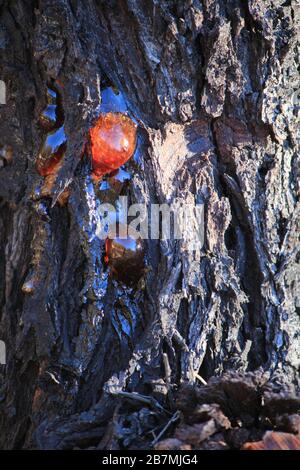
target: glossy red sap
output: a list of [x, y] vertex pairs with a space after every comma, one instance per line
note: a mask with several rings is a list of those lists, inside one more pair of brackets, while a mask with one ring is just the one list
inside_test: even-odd
[[122, 113], [115, 113], [111, 112], [106, 114], [101, 114], [95, 126], [90, 131], [93, 173], [96, 178], [100, 178], [105, 174], [110, 173], [118, 168], [131, 158], [135, 150], [136, 142], [136, 134], [137, 126], [128, 116]]

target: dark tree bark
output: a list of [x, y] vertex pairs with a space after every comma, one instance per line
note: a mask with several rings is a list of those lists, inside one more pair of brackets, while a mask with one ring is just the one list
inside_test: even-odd
[[[1, 367], [1, 448], [66, 448], [151, 446], [151, 428], [162, 428], [174, 410], [173, 393], [179, 383], [195, 384], [200, 376], [207, 380], [232, 369], [240, 373], [259, 370], [270, 383], [289, 383], [291, 393], [299, 389], [299, 225], [299, 158], [297, 154], [299, 115], [299, 52], [297, 36], [299, 29], [299, 6], [296, 1], [270, 0], [166, 0], [0, 1], [0, 77], [7, 86], [7, 105], [0, 105], [0, 306], [1, 322], [0, 337], [7, 345], [7, 365]], [[134, 203], [171, 203], [177, 197], [205, 204], [205, 242], [201, 251], [189, 252], [182, 241], [147, 241], [147, 273], [137, 289], [131, 289], [110, 278], [103, 264], [103, 244], [94, 234], [97, 224], [97, 193], [90, 179], [89, 158], [81, 159], [90, 127], [97, 116], [104, 76], [109, 78], [122, 92], [132, 115], [139, 121], [139, 161], [126, 191]], [[45, 132], [36, 125], [45, 103], [47, 86], [54, 81], [58, 86], [64, 112], [67, 149], [63, 164], [47, 195], [34, 164]], [[59, 205], [59, 198], [67, 187], [71, 193], [66, 206]]]

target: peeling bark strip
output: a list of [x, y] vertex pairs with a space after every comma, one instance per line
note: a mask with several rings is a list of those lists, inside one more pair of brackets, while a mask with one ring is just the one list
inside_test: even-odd
[[[192, 384], [231, 369], [242, 372], [261, 368], [268, 373], [269, 387], [286, 382], [299, 391], [300, 264], [299, 245], [300, 217], [299, 188], [299, 7], [296, 0], [181, 0], [93, 0], [76, 2], [72, 0], [1, 1], [0, 6], [0, 78], [6, 85], [6, 104], [0, 106], [0, 339], [6, 343], [7, 366], [0, 365], [0, 448], [148, 447], [156, 441], [151, 432], [155, 428], [157, 437], [167, 426], [174, 413], [173, 389], [184, 380]], [[139, 121], [139, 162], [126, 164], [133, 176], [124, 187], [133, 203], [171, 203], [179, 196], [188, 203], [205, 204], [205, 245], [191, 253], [180, 240], [147, 241], [147, 274], [136, 290], [111, 279], [103, 261], [104, 244], [94, 236], [98, 222], [97, 208], [101, 199], [90, 177], [90, 161], [84, 153], [89, 131], [98, 116], [101, 95], [108, 78], [123, 94], [131, 116]], [[59, 171], [46, 189], [34, 165], [45, 134], [37, 122], [47, 103], [47, 88], [54, 84], [61, 97], [67, 146]], [[70, 196], [67, 205], [56, 204], [66, 187]], [[185, 440], [178, 431], [175, 440]]]

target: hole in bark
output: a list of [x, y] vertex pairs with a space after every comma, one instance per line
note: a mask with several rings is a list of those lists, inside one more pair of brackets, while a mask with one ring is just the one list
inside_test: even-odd
[[144, 274], [144, 261], [145, 253], [143, 240], [140, 238], [135, 240], [129, 236], [125, 238], [120, 238], [116, 237], [112, 238], [107, 238], [105, 244], [105, 255], [104, 260], [110, 268], [110, 271], [113, 276], [120, 281], [129, 286], [135, 286]]
[[278, 233], [280, 241], [280, 246], [281, 246], [284, 240], [284, 236], [285, 237], [288, 220], [286, 218], [282, 217], [281, 217], [278, 224]]
[[262, 177], [263, 181], [269, 169], [265, 166], [262, 166], [258, 171], [259, 175]]
[[[265, 348], [266, 344], [265, 343], [265, 335], [263, 327], [258, 327], [253, 330], [251, 337], [252, 339], [252, 345], [248, 355], [248, 362], [249, 366], [248, 369], [249, 371], [254, 370], [265, 364], [267, 360], [267, 356]], [[249, 309], [253, 308], [249, 303]]]
[[208, 346], [202, 363], [200, 367], [198, 372], [201, 377], [205, 380], [208, 381], [209, 378], [215, 374], [215, 368], [213, 354], [212, 349]]
[[224, 238], [226, 247], [230, 256], [233, 257], [234, 255], [233, 251], [236, 249], [237, 240], [235, 228], [233, 224], [231, 222], [225, 233], [225, 237]]
[[263, 183], [264, 183], [265, 179], [265, 177], [270, 170], [274, 167], [274, 159], [272, 155], [267, 154], [263, 162], [259, 168], [258, 171], [258, 173], [261, 178]]

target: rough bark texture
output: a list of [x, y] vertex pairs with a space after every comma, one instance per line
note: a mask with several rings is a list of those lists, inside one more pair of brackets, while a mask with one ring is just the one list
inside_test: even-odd
[[[299, 390], [299, 228], [299, 158], [297, 154], [299, 115], [299, 51], [296, 34], [299, 29], [299, 3], [293, 0], [106, 0], [8, 1], [0, 1], [0, 78], [7, 84], [7, 104], [0, 106], [0, 305], [1, 323], [0, 336], [7, 344], [7, 366], [1, 366], [1, 448], [147, 447], [160, 432], [176, 410], [173, 394], [175, 386], [187, 381], [194, 389], [198, 374], [206, 379], [233, 369], [241, 374], [259, 369], [269, 384], [289, 383], [292, 396]], [[97, 115], [104, 74], [122, 91], [132, 115], [139, 120], [139, 164], [135, 166], [127, 191], [133, 202], [171, 203], [177, 197], [205, 204], [205, 243], [202, 249], [191, 253], [182, 241], [148, 241], [147, 246], [147, 275], [137, 290], [132, 290], [111, 279], [103, 265], [103, 244], [94, 234], [98, 224], [97, 213], [98, 196], [91, 181], [88, 158], [81, 159], [89, 128]], [[66, 156], [47, 199], [40, 192], [44, 179], [37, 174], [34, 164], [44, 133], [36, 124], [45, 103], [47, 83], [59, 79], [68, 142]], [[69, 202], [62, 208], [56, 201], [67, 186], [70, 190]], [[34, 288], [30, 295], [21, 287], [33, 279]], [[184, 441], [185, 434], [178, 430], [175, 439]]]

